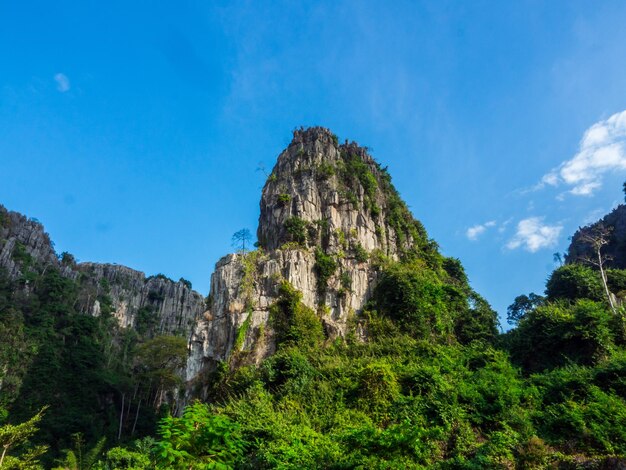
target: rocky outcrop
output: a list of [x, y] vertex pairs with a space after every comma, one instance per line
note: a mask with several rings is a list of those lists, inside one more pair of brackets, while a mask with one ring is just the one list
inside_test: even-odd
[[43, 226], [35, 219], [30, 219], [21, 214], [8, 210], [0, 204], [0, 267], [5, 270], [11, 279], [15, 279], [23, 274], [24, 264], [28, 265], [32, 260], [40, 263], [58, 265], [59, 261], [54, 250], [49, 236], [44, 230]]
[[602, 248], [602, 252], [606, 258], [606, 266], [618, 269], [626, 269], [626, 205], [620, 205], [608, 214], [596, 222], [587, 226], [579, 228], [572, 237], [571, 242], [566, 255], [566, 263], [573, 263], [586, 259], [595, 259], [595, 254], [592, 248], [588, 242], [584, 241], [586, 235], [592, 235], [602, 227], [610, 231], [609, 238], [609, 243]]
[[146, 277], [143, 273], [121, 265], [90, 263], [81, 263], [76, 266], [77, 271], [83, 275], [84, 290], [91, 292], [95, 300], [86, 302], [89, 314], [99, 315], [103, 307], [103, 303], [109, 303], [108, 307], [120, 326], [125, 328], [133, 327], [141, 334], [170, 334], [188, 337], [195, 322], [205, 309], [204, 297], [191, 289], [186, 281], [182, 280], [175, 282], [162, 275]]
[[388, 173], [368, 153], [366, 149], [354, 143], [339, 144], [337, 138], [327, 129], [317, 127], [295, 131], [292, 142], [280, 155], [262, 191], [259, 223], [257, 234], [259, 250], [252, 252], [229, 255], [219, 261], [212, 277], [209, 309], [195, 326], [191, 337], [187, 376], [190, 381], [217, 362], [226, 360], [234, 353], [244, 353], [250, 362], [258, 362], [273, 351], [270, 306], [277, 301], [279, 281], [285, 280], [302, 293], [304, 303], [318, 312], [329, 338], [345, 335], [351, 317], [361, 310], [370, 296], [375, 285], [380, 261], [386, 258], [394, 259], [410, 251], [425, 251], [433, 249], [434, 245], [427, 237], [422, 225], [414, 219], [392, 185]]
[[28, 272], [35, 270], [42, 272], [52, 267], [57, 269], [66, 277], [76, 280], [80, 283], [80, 308], [85, 314], [99, 315], [105, 310], [116, 318], [121, 328], [134, 327], [142, 334], [176, 334], [188, 337], [195, 322], [205, 309], [205, 303], [202, 295], [192, 290], [189, 283], [183, 280], [176, 282], [161, 275], [146, 277], [143, 273], [120, 265], [89, 263], [76, 263], [70, 254], [57, 257], [49, 236], [39, 222], [0, 206], [0, 266], [12, 280], [24, 279], [24, 289], [28, 289]]

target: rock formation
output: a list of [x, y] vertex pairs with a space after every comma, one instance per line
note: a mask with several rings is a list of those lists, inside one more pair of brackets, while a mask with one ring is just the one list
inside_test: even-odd
[[323, 322], [327, 336], [331, 338], [345, 335], [351, 318], [364, 307], [376, 282], [378, 262], [386, 257], [395, 259], [411, 250], [427, 252], [437, 248], [428, 238], [422, 225], [414, 219], [392, 185], [388, 173], [361, 147], [354, 143], [339, 144], [336, 136], [327, 129], [318, 127], [295, 131], [292, 142], [280, 155], [262, 191], [258, 232], [258, 250], [227, 255], [218, 262], [211, 280], [209, 309], [195, 326], [191, 338], [186, 378], [192, 381], [218, 361], [225, 361], [234, 353], [244, 353], [248, 362], [258, 362], [274, 350], [269, 309], [276, 300], [281, 280], [285, 280], [302, 293], [304, 304], [316, 310]]
[[355, 315], [363, 309], [376, 284], [379, 266], [386, 260], [417, 253], [428, 264], [428, 254], [436, 250], [436, 244], [429, 240], [421, 223], [414, 219], [394, 188], [389, 175], [363, 148], [354, 143], [339, 144], [337, 137], [327, 129], [317, 127], [295, 131], [293, 141], [280, 155], [262, 191], [258, 232], [258, 249], [227, 255], [217, 263], [211, 279], [210, 293], [206, 300], [183, 280], [175, 282], [162, 275], [146, 277], [143, 273], [115, 264], [77, 263], [70, 254], [57, 255], [41, 224], [0, 206], [0, 266], [28, 292], [28, 270], [37, 268], [40, 272], [50, 266], [80, 283], [79, 310], [90, 315], [112, 314], [121, 328], [135, 328], [142, 337], [158, 334], [176, 334], [190, 338], [187, 366], [184, 374], [191, 391], [196, 384], [202, 385], [203, 372], [212, 371], [220, 360], [235, 365], [239, 363], [258, 363], [276, 349], [269, 309], [277, 302], [280, 284], [285, 280], [301, 293], [303, 303], [317, 312], [329, 339], [345, 336], [351, 324], [357, 336], [362, 335]]
[[607, 258], [606, 266], [611, 268], [622, 269], [626, 269], [626, 205], [620, 205], [601, 219], [594, 223], [584, 227], [580, 227], [573, 236], [566, 257], [566, 263], [572, 263], [579, 262], [583, 259], [591, 257], [593, 259], [595, 254], [589, 244], [583, 241], [584, 235], [592, 234], [595, 230], [602, 226], [610, 230], [610, 241], [601, 251]]
[[24, 289], [29, 290], [27, 272], [31, 269], [57, 268], [64, 276], [81, 281], [80, 308], [85, 314], [99, 315], [105, 309], [115, 317], [121, 327], [133, 327], [146, 334], [176, 334], [188, 337], [195, 321], [205, 309], [205, 303], [202, 295], [192, 290], [189, 284], [183, 280], [175, 282], [161, 275], [146, 278], [143, 273], [120, 265], [89, 263], [76, 263], [71, 255], [66, 254], [58, 258], [49, 237], [39, 222], [0, 206], [0, 268], [5, 270], [12, 280], [24, 278]]

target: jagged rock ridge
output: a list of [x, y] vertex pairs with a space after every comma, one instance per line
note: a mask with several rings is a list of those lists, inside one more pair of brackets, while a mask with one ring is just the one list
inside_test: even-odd
[[218, 262], [211, 281], [210, 308], [196, 325], [191, 337], [187, 379], [201, 381], [199, 374], [218, 361], [227, 360], [232, 354], [237, 336], [244, 339], [237, 345], [250, 362], [258, 362], [274, 351], [273, 334], [269, 320], [269, 308], [277, 299], [277, 287], [284, 279], [303, 294], [303, 303], [317, 311], [323, 322], [327, 335], [332, 338], [345, 335], [350, 318], [362, 309], [376, 283], [378, 262], [385, 257], [395, 259], [409, 252], [429, 253], [436, 249], [436, 244], [429, 240], [421, 223], [414, 219], [392, 185], [389, 174], [368, 154], [367, 149], [352, 143], [339, 144], [336, 136], [326, 128], [314, 128], [295, 130], [292, 142], [280, 155], [262, 191], [257, 237], [260, 249], [252, 253], [239, 253], [226, 256]]
[[49, 237], [40, 223], [34, 219], [30, 219], [16, 212], [10, 211], [0, 205], [0, 266], [13, 281], [23, 279], [23, 289], [29, 290], [27, 273], [29, 269], [46, 269], [51, 266], [59, 270], [62, 275], [80, 281], [80, 309], [87, 314], [98, 315], [105, 310], [115, 316], [120, 327], [133, 327], [143, 334], [176, 334], [188, 337], [195, 322], [205, 309], [204, 297], [190, 288], [189, 284], [183, 281], [175, 282], [162, 275], [147, 277], [141, 272], [120, 265], [91, 263], [76, 263], [71, 255], [66, 254], [60, 259], [56, 254]]

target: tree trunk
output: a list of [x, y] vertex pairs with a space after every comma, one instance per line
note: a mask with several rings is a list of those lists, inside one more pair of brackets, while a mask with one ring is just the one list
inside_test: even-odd
[[606, 275], [603, 266], [602, 256], [599, 248], [597, 251], [599, 270], [600, 268], [601, 275], [607, 298], [610, 307], [613, 313], [616, 314], [616, 310], [612, 300], [610, 292], [608, 288], [608, 284]]
[[8, 449], [8, 446], [4, 446], [2, 454], [0, 458], [0, 468], [2, 468], [3, 461], [5, 457], [5, 455]]
[[118, 442], [121, 438], [122, 428], [122, 424], [124, 412], [124, 407], [125, 393], [122, 393], [122, 401], [120, 418], [119, 425], [118, 438]]
[[138, 418], [141, 403], [141, 399], [140, 399], [137, 406], [136, 414], [133, 425], [131, 433], [131, 436], [135, 435], [134, 434]]

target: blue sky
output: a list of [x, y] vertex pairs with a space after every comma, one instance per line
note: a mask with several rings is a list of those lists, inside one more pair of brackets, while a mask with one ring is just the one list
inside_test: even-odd
[[388, 166], [398, 190], [446, 255], [462, 259], [473, 285], [501, 314], [519, 293], [542, 292], [547, 274], [554, 268], [552, 253], [565, 250], [573, 230], [596, 219], [624, 199], [621, 188], [626, 173], [626, 73], [626, 3], [578, 1], [280, 2], [12, 2], [0, 0], [0, 203], [43, 221], [59, 252], [68, 250], [84, 261], [118, 262], [151, 274], [161, 272], [173, 278], [185, 277], [206, 295], [214, 262], [230, 250], [230, 236], [244, 226], [256, 230], [260, 191], [265, 178], [258, 166], [271, 167], [296, 126], [328, 126], [339, 136], [369, 146], [376, 159]]

